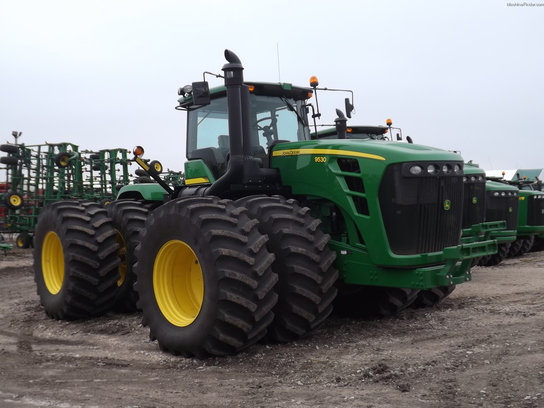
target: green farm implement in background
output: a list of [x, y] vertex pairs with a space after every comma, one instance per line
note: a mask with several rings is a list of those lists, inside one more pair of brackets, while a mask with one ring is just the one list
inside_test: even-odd
[[15, 243], [19, 248], [28, 248], [32, 243], [32, 237], [41, 209], [50, 203], [62, 200], [75, 198], [105, 203], [114, 199], [121, 187], [129, 183], [129, 161], [127, 149], [108, 149], [96, 151], [80, 151], [77, 145], [70, 143], [48, 143], [37, 145], [13, 144], [0, 144], [0, 151], [8, 154], [0, 158], [0, 162], [5, 166], [6, 182], [1, 185], [2, 203], [1, 213], [2, 219], [2, 233], [18, 233]]

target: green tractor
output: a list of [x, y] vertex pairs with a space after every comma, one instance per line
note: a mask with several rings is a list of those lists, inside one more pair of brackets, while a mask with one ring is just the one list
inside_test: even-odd
[[516, 239], [519, 190], [515, 187], [487, 180], [485, 171], [470, 162], [465, 164], [465, 208], [463, 222], [463, 241], [472, 239], [477, 220], [485, 220], [487, 225], [503, 223], [502, 228], [487, 228], [486, 238], [496, 239], [498, 245], [497, 253], [475, 259], [474, 263], [483, 266], [496, 266], [507, 257], [511, 245]]
[[210, 90], [206, 80], [180, 89], [179, 110], [187, 111], [187, 158], [182, 185], [170, 186], [160, 177], [162, 166], [159, 161], [144, 162], [140, 145], [134, 149], [135, 160], [155, 182], [125, 186], [107, 210], [84, 200], [69, 200], [49, 205], [40, 217], [35, 236], [35, 276], [40, 297], [47, 314], [56, 319], [71, 319], [100, 314], [117, 305], [141, 308], [144, 323], [162, 350], [186, 356], [232, 355], [261, 340], [279, 342], [295, 341], [321, 326], [334, 307], [348, 314], [362, 316], [388, 316], [410, 305], [422, 293], [427, 304], [434, 304], [450, 293], [456, 285], [471, 280], [471, 259], [497, 252], [496, 240], [461, 243], [464, 171], [462, 158], [454, 153], [412, 144], [373, 142], [365, 143], [344, 138], [332, 140], [311, 138], [308, 116], [313, 89], [282, 83], [244, 82], [240, 58], [227, 49], [223, 69], [224, 85]]
[[541, 239], [544, 238], [544, 192], [541, 191], [542, 185], [540, 180], [529, 180], [518, 175], [517, 179], [513, 180], [506, 180], [503, 178], [488, 178], [491, 180], [519, 189], [519, 209], [517, 223], [517, 234], [516, 239], [511, 245], [507, 257], [514, 257], [521, 256], [534, 249], [534, 251], [542, 250], [542, 243]]
[[[486, 184], [485, 172], [469, 162], [464, 165], [464, 182], [462, 222], [461, 221], [462, 233], [461, 242], [465, 244], [493, 239], [505, 244], [509, 248], [509, 243], [515, 241], [515, 230], [517, 211], [517, 192], [515, 199], [515, 212], [513, 216], [507, 212], [506, 202], [502, 211], [498, 211], [497, 204], [494, 200], [488, 201], [486, 189], [495, 190]], [[403, 141], [402, 129], [392, 127], [392, 119], [387, 119], [386, 126], [369, 126], [351, 125], [343, 130], [339, 124], [343, 122], [342, 117], [336, 119], [337, 126], [312, 133], [312, 139], [337, 139], [339, 134], [345, 134], [345, 138], [363, 141], [379, 140], [384, 141]], [[419, 291], [418, 296], [411, 307], [433, 306], [447, 296], [453, 289], [453, 287], [441, 293], [437, 288], [430, 291]], [[472, 266], [476, 265], [482, 259], [497, 258], [498, 254], [491, 254], [486, 256], [473, 258]], [[409, 144], [413, 144], [412, 138], [407, 135], [406, 140]], [[429, 301], [429, 293], [440, 294], [432, 297], [433, 301]], [[512, 187], [502, 186], [501, 191], [507, 189], [518, 190]], [[487, 203], [491, 204], [495, 203], [492, 209], [487, 208]]]

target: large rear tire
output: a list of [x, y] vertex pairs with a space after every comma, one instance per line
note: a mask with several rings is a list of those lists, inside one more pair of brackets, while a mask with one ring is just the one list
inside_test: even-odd
[[137, 262], [134, 269], [137, 277], [135, 288], [139, 295], [138, 307], [143, 311], [142, 323], [150, 327], [150, 339], [158, 341], [161, 350], [190, 357], [204, 358], [209, 355], [221, 356], [234, 354], [260, 340], [266, 333], [266, 329], [273, 319], [272, 307], [277, 303], [277, 296], [273, 290], [278, 278], [270, 267], [275, 257], [266, 250], [267, 237], [258, 232], [258, 221], [250, 216], [246, 209], [236, 206], [229, 200], [221, 200], [215, 197], [190, 197], [176, 199], [157, 208], [149, 217], [140, 235], [140, 244], [136, 250]]
[[259, 220], [258, 230], [269, 237], [267, 247], [276, 257], [271, 269], [278, 275], [279, 281], [274, 289], [279, 297], [278, 302], [274, 308], [274, 320], [268, 328], [268, 333], [265, 340], [285, 343], [296, 340], [308, 334], [325, 321], [332, 311], [332, 304], [337, 292], [334, 284], [338, 277], [338, 272], [333, 264], [337, 254], [328, 248], [330, 237], [319, 228], [321, 222], [310, 215], [308, 208], [299, 206], [297, 201], [279, 196], [251, 196], [236, 201], [236, 204], [247, 208], [252, 216]]
[[370, 319], [391, 316], [407, 308], [416, 298], [419, 291], [414, 289], [360, 285], [342, 284], [338, 284], [338, 295], [334, 302], [334, 310], [339, 316]]
[[110, 202], [106, 208], [109, 216], [112, 220], [114, 229], [116, 232], [116, 240], [119, 245], [118, 254], [120, 261], [118, 268], [120, 278], [117, 283], [119, 290], [115, 298], [114, 310], [122, 312], [133, 312], [138, 310], [137, 305], [138, 295], [133, 286], [136, 280], [136, 276], [133, 271], [133, 267], [136, 262], [135, 249], [139, 243], [139, 233], [145, 227], [145, 223], [148, 217], [148, 209], [142, 202], [133, 200], [121, 200]]
[[424, 290], [420, 290], [414, 302], [409, 306], [415, 309], [419, 308], [430, 307], [436, 306], [452, 293], [455, 289], [457, 285], [451, 285], [447, 286], [442, 286]]
[[115, 238], [115, 232], [105, 210], [94, 202], [71, 200], [64, 200], [49, 204], [41, 212], [34, 236], [34, 269], [38, 295], [47, 315], [55, 319], [67, 320], [90, 317], [104, 313], [111, 309], [118, 289], [117, 282], [119, 278], [117, 267], [119, 262], [117, 254], [117, 244]]

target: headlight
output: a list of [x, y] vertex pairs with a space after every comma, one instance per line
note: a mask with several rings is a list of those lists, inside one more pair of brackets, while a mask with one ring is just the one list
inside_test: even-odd
[[423, 172], [423, 168], [422, 167], [418, 165], [413, 165], [415, 166], [410, 167], [409, 172], [414, 175], [418, 175], [422, 173]]
[[493, 196], [498, 197], [500, 195], [499, 192], [495, 192], [494, 191]]
[[427, 171], [430, 174], [437, 174], [438, 172], [439, 171], [437, 166], [433, 164], [429, 165], [428, 164]]
[[442, 172], [446, 174], [449, 174], [451, 171], [451, 166], [448, 164], [446, 164], [442, 166]]
[[461, 171], [461, 166], [457, 164], [455, 164], [453, 169], [455, 173], [460, 173]]

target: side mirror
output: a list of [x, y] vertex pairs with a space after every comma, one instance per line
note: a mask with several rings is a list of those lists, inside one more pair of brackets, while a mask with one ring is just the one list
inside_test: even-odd
[[413, 144], [413, 141], [411, 137], [410, 136], [406, 136], [406, 139], [408, 143]]
[[351, 103], [349, 98], [345, 98], [345, 108], [346, 116], [349, 118], [351, 118], [351, 113], [354, 109], [354, 107], [352, 103]]
[[206, 81], [199, 82], [192, 82], [193, 94], [193, 103], [196, 105], [210, 105], [211, 101], [208, 82]]

